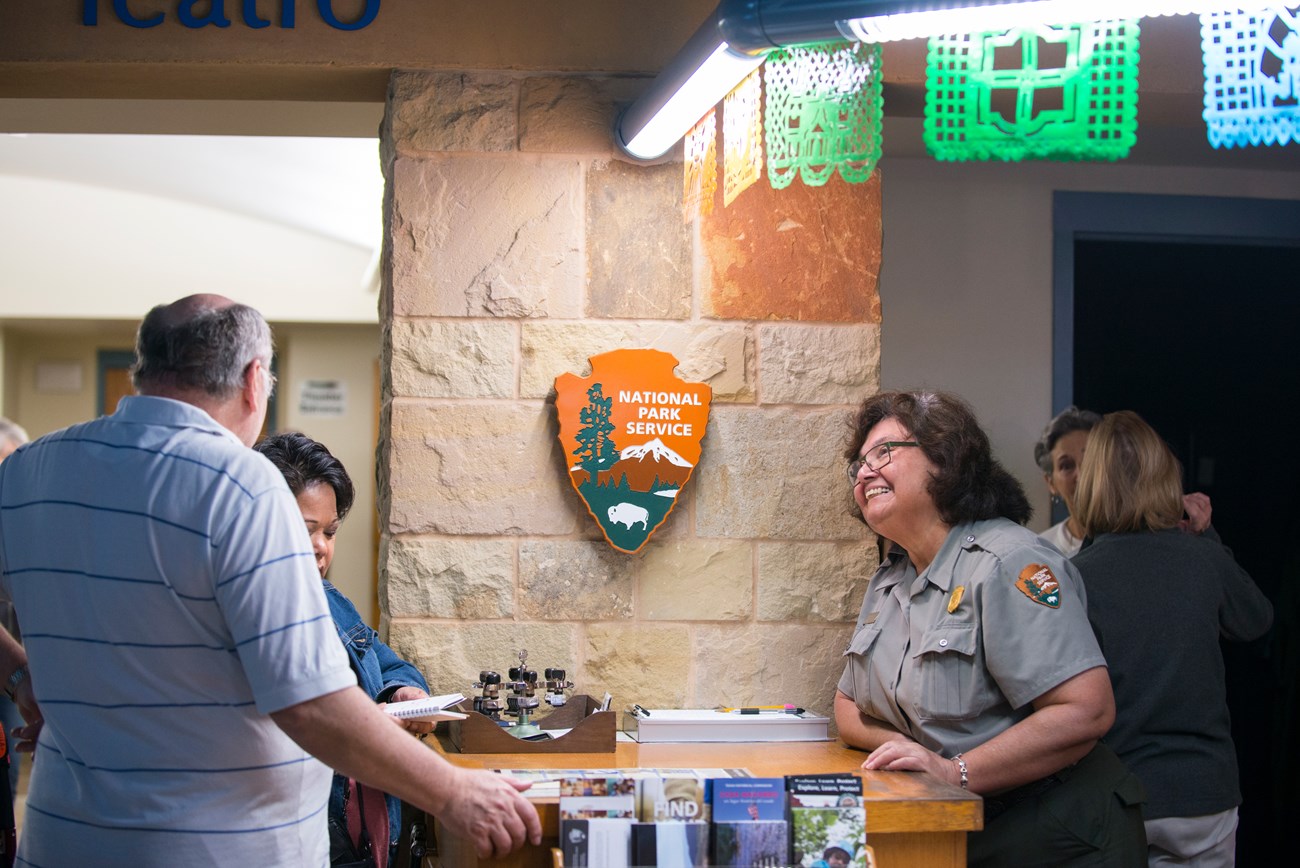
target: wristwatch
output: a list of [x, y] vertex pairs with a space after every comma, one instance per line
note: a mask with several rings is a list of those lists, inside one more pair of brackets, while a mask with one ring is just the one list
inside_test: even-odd
[[28, 676], [28, 671], [26, 666], [19, 666], [10, 676], [5, 685], [5, 694], [12, 700], [14, 700], [16, 691], [19, 686]]

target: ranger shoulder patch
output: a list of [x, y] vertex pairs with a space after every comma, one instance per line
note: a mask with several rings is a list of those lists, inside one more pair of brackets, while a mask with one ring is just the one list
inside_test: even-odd
[[1055, 609], [1060, 607], [1060, 585], [1050, 568], [1043, 564], [1031, 563], [1021, 570], [1015, 587], [1036, 603]]

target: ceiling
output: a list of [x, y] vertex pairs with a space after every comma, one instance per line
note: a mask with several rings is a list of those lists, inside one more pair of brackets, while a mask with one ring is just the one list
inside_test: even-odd
[[[80, 100], [0, 99], [0, 134], [0, 166], [0, 176], [74, 186], [85, 191], [127, 191], [248, 218], [253, 233], [259, 220], [370, 251], [369, 272], [349, 280], [372, 281], [380, 243], [383, 187], [376, 136], [384, 106], [376, 103], [284, 103], [230, 100]], [[1300, 171], [1300, 146], [1215, 149], [1208, 144], [1201, 115], [1203, 81], [1198, 20], [1193, 15], [1142, 21], [1138, 143], [1125, 163], [1283, 171]], [[925, 96], [925, 40], [917, 40], [884, 46], [885, 157], [926, 157], [921, 135]]]
[[37, 134], [0, 135], [0, 173], [139, 193], [190, 202], [289, 226], [374, 250], [380, 245], [383, 184], [376, 139], [358, 138]]

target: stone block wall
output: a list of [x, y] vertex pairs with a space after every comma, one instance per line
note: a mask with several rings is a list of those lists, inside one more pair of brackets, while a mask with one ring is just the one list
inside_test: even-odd
[[[762, 181], [710, 216], [683, 220], [681, 158], [654, 166], [633, 165], [615, 155], [610, 133], [615, 115], [647, 82], [613, 78], [401, 71], [393, 76], [380, 147], [387, 183], [383, 299], [383, 432], [380, 449], [381, 609], [390, 644], [423, 668], [435, 692], [464, 691], [484, 668], [504, 672], [521, 646], [535, 667], [562, 666], [585, 694], [613, 693], [616, 706], [697, 707], [789, 701], [829, 713], [842, 653], [876, 557], [871, 534], [854, 518], [841, 456], [850, 408], [878, 388], [880, 310], [877, 285], [881, 246], [880, 181], [774, 190]], [[680, 377], [710, 383], [715, 396], [702, 458], [669, 520], [637, 555], [609, 547], [568, 481], [555, 418], [553, 381], [562, 373], [590, 374], [589, 356], [629, 346], [661, 349], [678, 357]]]

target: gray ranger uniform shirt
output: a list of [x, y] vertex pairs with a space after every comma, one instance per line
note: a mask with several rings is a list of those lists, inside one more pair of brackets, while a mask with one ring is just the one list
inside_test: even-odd
[[870, 581], [838, 688], [868, 716], [889, 724], [927, 748], [949, 757], [980, 745], [1032, 713], [1031, 701], [1072, 677], [1094, 667], [1106, 665], [1088, 620], [1083, 586], [1076, 570], [1060, 553], [1026, 529], [1004, 518], [954, 526], [927, 571], [919, 577], [905, 552], [896, 547]]

